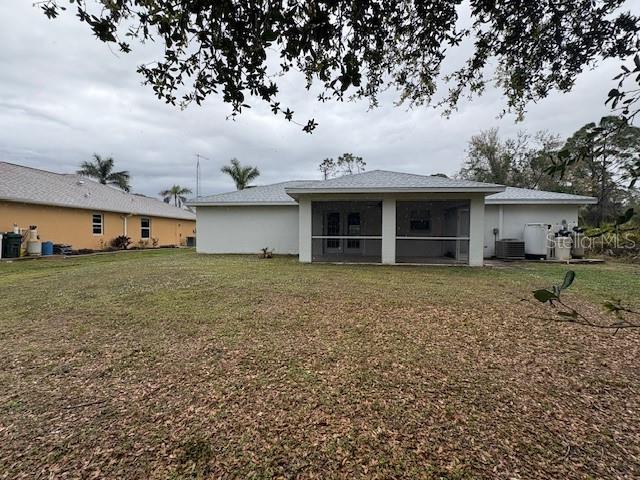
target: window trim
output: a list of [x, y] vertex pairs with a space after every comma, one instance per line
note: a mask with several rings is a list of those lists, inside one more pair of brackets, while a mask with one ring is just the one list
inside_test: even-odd
[[[92, 215], [92, 235], [97, 236], [103, 236], [104, 234], [104, 214], [99, 212], [93, 212]], [[98, 233], [95, 232], [95, 229], [98, 224], [95, 221], [96, 217], [100, 217], [100, 221], [99, 224], [100, 228], [100, 232]]]
[[[151, 235], [151, 218], [149, 217], [140, 217], [140, 238], [143, 240], [149, 240], [152, 238]], [[147, 219], [148, 225], [147, 227], [143, 226], [143, 221]], [[146, 229], [148, 236], [144, 237], [143, 233]]]

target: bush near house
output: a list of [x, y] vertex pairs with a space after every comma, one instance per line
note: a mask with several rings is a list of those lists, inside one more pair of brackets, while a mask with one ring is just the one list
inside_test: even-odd
[[125, 235], [121, 235], [116, 237], [110, 242], [110, 246], [113, 248], [120, 250], [124, 250], [128, 248], [128, 246], [132, 243], [131, 238]]

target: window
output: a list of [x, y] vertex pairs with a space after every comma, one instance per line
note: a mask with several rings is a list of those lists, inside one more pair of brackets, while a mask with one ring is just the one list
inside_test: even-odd
[[145, 217], [141, 218], [141, 238], [144, 239], [149, 239], [151, 236], [151, 222], [149, 218], [143, 218]]
[[103, 215], [101, 214], [93, 214], [92, 217], [92, 231], [94, 235], [102, 235], [103, 233]]
[[429, 231], [431, 227], [430, 217], [431, 217], [429, 210], [412, 210], [410, 213], [410, 231]]
[[[350, 212], [347, 217], [347, 234], [350, 236], [355, 236], [360, 235], [361, 231], [360, 212]], [[347, 239], [347, 248], [352, 249], [360, 249], [360, 239]]]
[[340, 235], [340, 212], [331, 212], [327, 214], [327, 235], [333, 235], [337, 236]]
[[[337, 236], [340, 235], [340, 212], [331, 212], [327, 214], [327, 235], [333, 235]], [[340, 239], [327, 239], [327, 248], [332, 249], [340, 249]]]
[[360, 212], [353, 212], [348, 214], [348, 235], [351, 236], [360, 235]]

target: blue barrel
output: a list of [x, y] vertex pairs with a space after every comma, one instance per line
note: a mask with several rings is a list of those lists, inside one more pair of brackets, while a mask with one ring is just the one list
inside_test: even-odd
[[47, 242], [42, 242], [42, 251], [41, 255], [44, 256], [48, 256], [53, 255], [53, 242], [49, 241], [45, 241]]

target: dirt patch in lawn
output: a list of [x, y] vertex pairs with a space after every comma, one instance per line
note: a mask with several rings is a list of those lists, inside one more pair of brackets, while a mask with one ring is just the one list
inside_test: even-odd
[[[529, 307], [517, 299], [563, 273], [560, 266], [515, 267], [510, 269], [404, 268], [301, 265], [290, 259], [259, 261], [252, 257], [201, 257], [189, 252], [139, 253], [120, 258], [76, 259], [69, 269], [37, 262], [0, 270], [4, 295], [0, 300], [0, 463], [1, 478], [447, 478], [632, 478], [640, 476], [640, 335], [629, 332], [611, 334], [568, 325], [547, 324], [527, 318]], [[638, 270], [628, 266], [608, 266], [599, 272], [578, 269], [575, 299], [593, 306], [595, 292], [610, 293], [619, 276], [639, 292]]]

